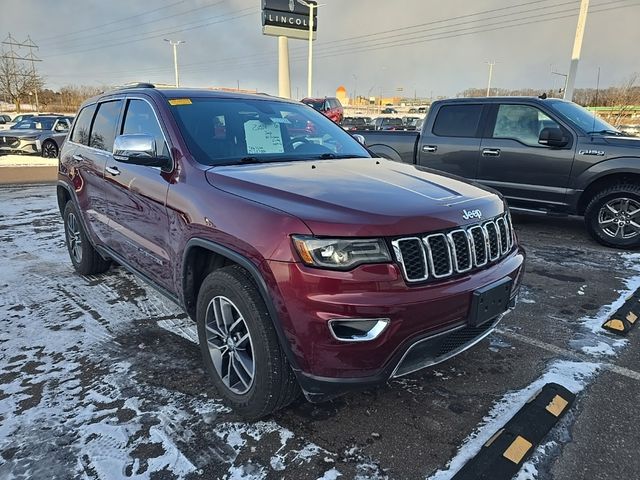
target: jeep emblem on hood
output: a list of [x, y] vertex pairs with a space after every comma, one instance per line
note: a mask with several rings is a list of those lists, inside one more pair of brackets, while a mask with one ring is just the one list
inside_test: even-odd
[[481, 210], [477, 209], [473, 210], [469, 210], [463, 209], [462, 214], [463, 212], [463, 220], [467, 220], [475, 218], [479, 219], [482, 218], [482, 214]]

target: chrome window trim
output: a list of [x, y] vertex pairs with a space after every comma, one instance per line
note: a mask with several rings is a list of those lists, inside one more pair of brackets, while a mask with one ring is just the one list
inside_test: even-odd
[[[473, 261], [472, 250], [470, 240], [466, 230], [462, 229], [458, 229], [450, 232], [447, 235], [453, 255], [452, 256], [453, 261], [456, 272], [461, 273], [467, 272], [473, 268]], [[467, 268], [460, 268], [458, 261], [458, 255], [453, 235], [459, 233], [464, 236], [468, 251], [468, 256], [469, 260]]]
[[[429, 271], [427, 259], [424, 248], [423, 242], [421, 238], [417, 237], [406, 237], [399, 239], [391, 241], [396, 258], [401, 265], [405, 280], [408, 282], [418, 282], [423, 281], [429, 278]], [[400, 243], [406, 241], [417, 241], [420, 246], [422, 253], [424, 263], [425, 267], [425, 276], [421, 278], [413, 279], [409, 279], [406, 269], [404, 261], [402, 255], [400, 247]]]
[[[427, 236], [423, 238], [423, 242], [426, 249], [428, 253], [429, 264], [428, 265], [434, 278], [442, 278], [450, 276], [453, 272], [452, 255], [451, 249], [449, 243], [445, 234], [441, 233], [435, 233]], [[436, 274], [432, 251], [430, 243], [431, 238], [442, 237], [444, 241], [444, 244], [447, 250], [447, 254], [448, 264], [449, 267], [447, 272], [441, 275]]]

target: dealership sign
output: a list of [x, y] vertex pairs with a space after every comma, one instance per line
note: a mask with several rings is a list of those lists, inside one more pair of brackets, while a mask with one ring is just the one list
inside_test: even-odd
[[[263, 34], [275, 36], [284, 36], [292, 38], [304, 39], [308, 39], [309, 31], [309, 8], [306, 4], [312, 4], [317, 5], [317, 2], [305, 0], [302, 2], [299, 0], [262, 0], [262, 16]], [[314, 40], [317, 30], [317, 18], [314, 7], [314, 17], [313, 22]]]

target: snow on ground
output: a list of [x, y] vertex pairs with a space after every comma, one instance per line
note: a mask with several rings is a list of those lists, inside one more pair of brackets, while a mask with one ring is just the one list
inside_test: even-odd
[[[55, 186], [32, 187], [28, 204], [15, 200], [25, 187], [0, 188], [0, 319], [0, 478], [14, 480], [62, 478], [130, 479], [169, 478], [229, 478], [260, 479], [277, 472], [293, 476], [289, 469], [315, 462], [321, 477], [334, 478], [342, 473], [333, 468], [339, 456], [303, 439], [272, 421], [245, 424], [221, 404], [202, 370], [197, 346], [157, 328], [157, 322], [188, 339], [192, 326], [184, 313], [118, 267], [99, 277], [76, 275], [71, 267], [64, 242], [62, 225], [55, 201]], [[365, 458], [355, 463], [358, 471], [370, 471], [370, 465]]]
[[[44, 158], [40, 156], [30, 155], [0, 155], [0, 167], [31, 166], [58, 166], [58, 158]], [[0, 169], [0, 175], [3, 173]]]

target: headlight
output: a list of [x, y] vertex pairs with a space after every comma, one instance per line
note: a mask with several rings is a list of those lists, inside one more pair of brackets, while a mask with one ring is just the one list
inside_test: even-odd
[[381, 239], [328, 239], [303, 236], [294, 236], [293, 240], [296, 250], [305, 264], [317, 267], [341, 270], [347, 270], [361, 264], [382, 263], [391, 262], [391, 257], [385, 242]]

